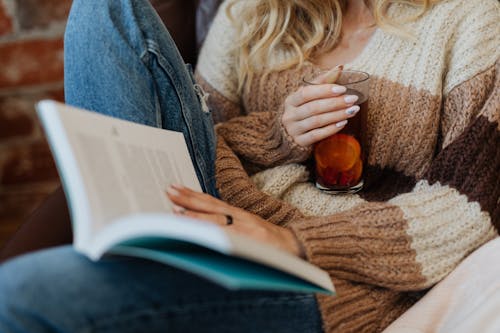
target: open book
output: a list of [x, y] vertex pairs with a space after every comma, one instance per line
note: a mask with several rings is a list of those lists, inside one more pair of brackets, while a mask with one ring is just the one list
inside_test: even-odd
[[172, 205], [164, 193], [169, 185], [176, 183], [200, 191], [200, 186], [182, 133], [155, 128], [117, 119], [52, 101], [40, 101], [36, 107], [50, 144], [70, 207], [74, 236], [74, 248], [96, 261], [104, 255], [126, 255], [158, 261], [193, 273], [232, 289], [252, 289], [306, 292], [335, 293], [331, 280], [326, 272], [307, 262], [270, 245], [264, 244], [209, 223], [186, 218], [172, 214]]

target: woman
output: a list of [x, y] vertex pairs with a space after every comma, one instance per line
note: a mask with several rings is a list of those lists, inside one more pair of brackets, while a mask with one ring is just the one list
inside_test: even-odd
[[[197, 278], [154, 263], [130, 259], [112, 259], [92, 264], [66, 247], [44, 251], [13, 260], [0, 268], [0, 310], [1, 331], [156, 331], [321, 332], [380, 332], [418, 299], [428, 289], [454, 269], [470, 252], [497, 235], [500, 157], [498, 67], [499, 6], [495, 0], [405, 1], [340, 1], [336, 0], [242, 1], [220, 10], [201, 52], [195, 88], [170, 39], [146, 1], [74, 1], [66, 36], [66, 97], [68, 103], [142, 123], [184, 131], [201, 184], [208, 193], [215, 194], [213, 162], [215, 145], [206, 100], [218, 122], [215, 170], [218, 193], [224, 201], [177, 186], [168, 189], [168, 196], [176, 205], [176, 212], [213, 222], [305, 257], [330, 273], [338, 292], [338, 298], [266, 292], [229, 292]], [[366, 141], [367, 158], [366, 185], [359, 195], [332, 197], [322, 193], [307, 181], [307, 170], [300, 164], [310, 157], [310, 145], [342, 129], [355, 101], [341, 86], [329, 84], [300, 88], [303, 76], [340, 65], [372, 73]]]

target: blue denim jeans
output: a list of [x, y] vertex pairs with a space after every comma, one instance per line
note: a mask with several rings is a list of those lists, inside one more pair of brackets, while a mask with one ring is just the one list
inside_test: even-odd
[[65, 95], [66, 103], [104, 114], [147, 125], [183, 132], [200, 182], [205, 192], [215, 195], [214, 161], [215, 157], [215, 138], [211, 115], [208, 109], [202, 107], [202, 90], [195, 83], [190, 65], [185, 65], [167, 30], [148, 1], [139, 0], [135, 1], [87, 0], [73, 2], [65, 35]]
[[100, 332], [134, 333], [145, 332], [213, 332], [298, 333], [321, 332], [321, 322], [314, 296], [309, 294], [247, 291], [230, 291], [211, 283], [204, 279], [155, 262], [122, 257], [110, 257], [94, 262], [77, 253], [68, 245], [21, 256], [0, 266], [0, 333], [28, 333], [51, 332], [57, 333]]
[[[322, 332], [321, 321], [315, 297], [311, 294], [252, 291], [230, 291], [194, 275], [154, 262], [132, 258], [108, 257], [95, 263], [77, 253], [68, 245], [18, 257], [0, 266], [0, 333], [72, 332], [274, 332]], [[210, 114], [204, 111], [201, 94], [194, 84], [190, 70], [184, 64], [171, 38], [147, 0], [74, 0], [67, 28], [65, 43], [65, 90], [67, 103], [136, 122], [183, 132], [185, 137], [202, 186], [208, 192], [215, 195], [214, 174], [215, 139]]]

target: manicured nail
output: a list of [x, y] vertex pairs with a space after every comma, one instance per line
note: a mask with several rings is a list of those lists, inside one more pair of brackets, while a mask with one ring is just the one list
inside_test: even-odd
[[349, 108], [345, 111], [347, 115], [353, 115], [357, 113], [358, 111], [359, 113], [360, 107], [357, 105], [355, 105]]
[[341, 86], [337, 85], [332, 88], [332, 92], [336, 94], [342, 94], [346, 92], [347, 90], [347, 88], [345, 86]]
[[348, 122], [347, 120], [343, 120], [343, 121], [336, 123], [336, 127], [341, 128], [345, 126]]
[[173, 196], [178, 196], [180, 193], [175, 189], [172, 186], [170, 187], [167, 189], [167, 193]]
[[173, 211], [176, 213], [180, 214], [184, 214], [186, 211], [186, 209], [182, 207], [175, 205], [173, 205]]
[[356, 95], [348, 95], [344, 97], [344, 99], [345, 103], [350, 104], [352, 104], [356, 102], [357, 100], [358, 102], [359, 97]]

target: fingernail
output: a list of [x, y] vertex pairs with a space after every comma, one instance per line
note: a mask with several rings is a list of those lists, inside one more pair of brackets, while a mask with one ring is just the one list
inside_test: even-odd
[[347, 115], [353, 115], [357, 113], [358, 111], [359, 113], [360, 107], [357, 105], [355, 105], [349, 108], [345, 111]]
[[178, 196], [180, 193], [175, 189], [171, 186], [167, 189], [167, 193], [173, 196]]
[[183, 189], [184, 187], [183, 185], [177, 184], [172, 184], [171, 187], [178, 189]]
[[345, 126], [348, 122], [347, 120], [343, 120], [343, 121], [336, 123], [336, 127], [340, 128]]
[[173, 207], [173, 211], [176, 213], [180, 214], [184, 214], [186, 211], [186, 209], [182, 207], [175, 205]]
[[359, 97], [356, 95], [347, 95], [349, 96], [345, 96], [344, 99], [345, 103], [350, 104], [352, 104], [356, 102], [357, 100], [358, 102]]
[[332, 92], [336, 94], [342, 94], [346, 92], [347, 90], [348, 89], [344, 86], [339, 86], [337, 85], [332, 88]]

